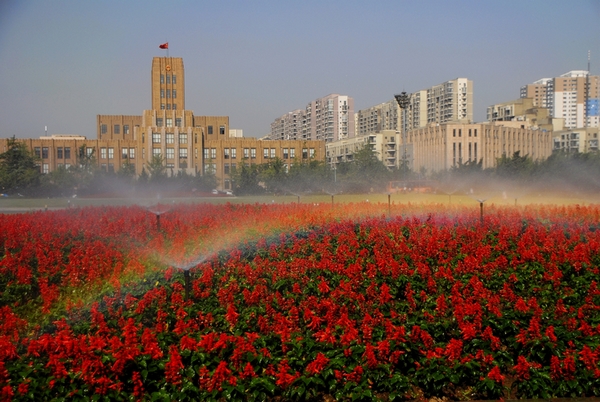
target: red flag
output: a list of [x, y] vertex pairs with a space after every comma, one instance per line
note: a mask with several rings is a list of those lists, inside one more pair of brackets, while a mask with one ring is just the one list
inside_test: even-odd
[[159, 48], [162, 49], [168, 49], [168, 42], [160, 45], [159, 44]]

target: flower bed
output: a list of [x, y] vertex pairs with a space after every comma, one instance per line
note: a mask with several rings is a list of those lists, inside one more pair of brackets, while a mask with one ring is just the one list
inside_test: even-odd
[[[388, 206], [363, 204], [344, 205], [274, 205], [174, 206], [160, 218], [160, 230], [152, 214], [140, 208], [96, 208], [1, 217], [0, 390], [3, 399], [209, 400], [320, 399], [406, 400], [436, 397], [452, 399], [540, 398], [600, 396], [600, 290], [598, 286], [600, 255], [599, 207], [487, 208], [484, 224], [480, 223], [477, 208], [445, 210], [439, 205], [394, 206], [395, 219], [383, 216]], [[182, 273], [168, 265], [202, 254], [208, 257], [192, 269], [192, 295], [186, 301]]]

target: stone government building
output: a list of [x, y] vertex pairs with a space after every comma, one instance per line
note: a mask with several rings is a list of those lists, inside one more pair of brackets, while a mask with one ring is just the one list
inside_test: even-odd
[[[240, 138], [235, 130], [231, 130], [234, 136], [230, 136], [229, 116], [200, 116], [185, 108], [185, 80], [183, 59], [175, 57], [153, 57], [151, 73], [151, 110], [143, 110], [142, 116], [114, 115], [97, 115], [97, 139], [90, 139], [77, 135], [54, 135], [22, 140], [33, 153], [40, 158], [41, 173], [52, 172], [61, 166], [68, 167], [77, 163], [77, 153], [82, 146], [88, 155], [93, 153], [100, 169], [113, 173], [128, 163], [134, 165], [136, 174], [141, 174], [155, 155], [160, 155], [164, 159], [169, 175], [181, 171], [192, 174], [216, 173], [219, 189], [227, 190], [232, 188], [230, 174], [239, 163], [258, 164], [266, 163], [275, 158], [281, 158], [288, 168], [294, 161], [325, 160], [325, 142], [313, 140], [288, 140], [264, 141], [255, 138]], [[0, 152], [7, 150], [7, 139], [0, 139]]]

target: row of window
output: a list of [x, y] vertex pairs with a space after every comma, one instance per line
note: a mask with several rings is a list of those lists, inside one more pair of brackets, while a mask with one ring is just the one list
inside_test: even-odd
[[[56, 147], [57, 159], [71, 159], [71, 147]], [[115, 152], [113, 147], [100, 147], [100, 159], [114, 159]], [[48, 159], [49, 155], [49, 147], [34, 147], [35, 156], [42, 159]], [[243, 159], [256, 159], [257, 155], [257, 148], [243, 148]], [[123, 147], [121, 155], [123, 159], [135, 159], [136, 149]], [[204, 159], [217, 159], [217, 148], [204, 148]], [[223, 157], [226, 159], [237, 159], [237, 148], [225, 148]], [[263, 148], [263, 159], [273, 159], [277, 157], [275, 148]], [[283, 148], [282, 155], [283, 159], [293, 159], [296, 157], [295, 148]], [[315, 157], [315, 148], [302, 148], [302, 159]], [[175, 155], [175, 148], [166, 148], [166, 159], [174, 159]], [[165, 138], [167, 144], [174, 144], [174, 133], [166, 133]], [[152, 143], [161, 143], [161, 137], [160, 133], [152, 133]], [[187, 144], [187, 133], [179, 133], [179, 144]], [[179, 148], [179, 158], [188, 158], [188, 152], [187, 148]], [[95, 148], [86, 147], [86, 156], [92, 156]], [[161, 148], [153, 148], [153, 155], [161, 155]]]
[[[166, 159], [174, 159], [175, 157], [175, 149], [173, 148], [166, 148], [165, 150], [166, 156], [165, 154]], [[187, 159], [188, 155], [188, 149], [186, 148], [180, 148], [179, 151], [179, 159]], [[162, 150], [159, 148], [153, 148], [152, 150], [153, 156], [162, 156]]]
[[[471, 136], [477, 137], [477, 129], [468, 129], [468, 136], [471, 137], [473, 137]], [[458, 129], [458, 137], [462, 137], [462, 129]], [[456, 129], [453, 129], [453, 137], [456, 137], [457, 131]]]
[[[71, 147], [56, 147], [56, 159], [71, 159]], [[49, 147], [34, 147], [34, 153], [37, 158], [45, 159], [49, 159]]]
[[[168, 144], [174, 144], [175, 142], [175, 134], [173, 133], [165, 133], [165, 143]], [[160, 144], [162, 139], [162, 137], [161, 133], [152, 132], [152, 143], [156, 144]], [[179, 144], [187, 144], [188, 142], [188, 134], [186, 133], [180, 133], [179, 132], [178, 137]]]
[[161, 103], [161, 110], [177, 110], [177, 105], [175, 104], [167, 104]]
[[163, 122], [165, 127], [173, 127], [173, 123], [175, 123], [175, 127], [181, 127], [182, 125], [182, 119], [180, 118], [175, 118], [173, 121], [173, 118], [166, 118], [164, 121], [163, 118], [156, 118], [156, 126], [159, 127], [163, 127]]
[[176, 89], [166, 89], [168, 90], [161, 89], [160, 92], [160, 98], [165, 98], [165, 94], [166, 96], [166, 98], [173, 98], [173, 99], [177, 98], [177, 94]]
[[162, 74], [160, 76], [160, 83], [163, 84], [165, 83], [165, 77], [166, 79], [166, 84], [176, 84], [176, 75], [174, 74], [171, 75], [169, 74], [166, 75]]
[[[296, 156], [296, 148], [282, 148], [282, 159], [294, 159]], [[243, 148], [243, 159], [256, 159], [257, 155], [257, 151], [256, 148]], [[237, 159], [237, 148], [224, 148], [223, 159]], [[275, 148], [263, 148], [263, 159], [273, 159], [277, 157], [277, 152]], [[204, 159], [217, 159], [217, 152], [216, 148], [204, 148]], [[302, 148], [302, 159], [315, 158], [315, 148]]]
[[[113, 127], [113, 133], [116, 134], [120, 134], [121, 130], [121, 126], [117, 124], [116, 123]], [[101, 124], [100, 130], [102, 135], [107, 133], [107, 124]], [[130, 132], [130, 126], [128, 125], [123, 125], [123, 134], [129, 134]]]

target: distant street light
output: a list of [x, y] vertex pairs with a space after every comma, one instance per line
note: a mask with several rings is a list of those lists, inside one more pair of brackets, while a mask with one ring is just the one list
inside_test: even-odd
[[403, 167], [403, 171], [406, 172], [407, 166], [406, 143], [406, 110], [409, 105], [411, 95], [403, 91], [402, 93], [394, 95], [395, 98], [399, 106], [402, 110], [402, 128], [403, 150], [403, 162], [402, 160]]

